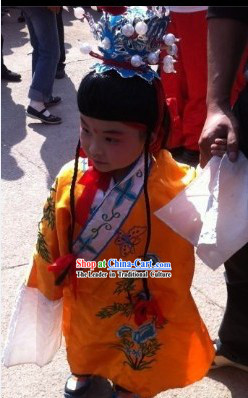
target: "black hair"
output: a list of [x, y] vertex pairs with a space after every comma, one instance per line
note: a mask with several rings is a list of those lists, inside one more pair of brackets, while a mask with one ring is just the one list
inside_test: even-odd
[[149, 129], [153, 129], [156, 123], [158, 114], [158, 109], [156, 95], [156, 90], [153, 84], [150, 84], [143, 79], [137, 76], [130, 78], [123, 78], [115, 71], [111, 70], [103, 74], [99, 74], [94, 71], [85, 76], [80, 85], [77, 96], [78, 108], [82, 114], [98, 119], [128, 122], [138, 122], [147, 125]]
[[[146, 259], [150, 241], [151, 233], [151, 224], [149, 199], [147, 186], [149, 171], [148, 158], [151, 134], [155, 127], [159, 116], [159, 107], [157, 93], [155, 85], [137, 76], [130, 78], [122, 78], [116, 71], [112, 70], [105, 73], [99, 74], [93, 71], [86, 75], [82, 80], [78, 90], [77, 100], [79, 111], [84, 115], [98, 119], [105, 120], [142, 123], [147, 126], [145, 145], [144, 187], [147, 221], [147, 236], [143, 258]], [[68, 234], [69, 238], [69, 249], [72, 253], [72, 247], [75, 218], [74, 189], [77, 176], [79, 153], [79, 142], [78, 144], [73, 177], [70, 192], [71, 217], [72, 221]], [[165, 135], [161, 145], [164, 147], [168, 136], [169, 126], [169, 116], [164, 103], [164, 119]], [[143, 278], [143, 285], [148, 300], [150, 297], [147, 280]], [[57, 279], [56, 283], [60, 283], [68, 272], [69, 268]]]

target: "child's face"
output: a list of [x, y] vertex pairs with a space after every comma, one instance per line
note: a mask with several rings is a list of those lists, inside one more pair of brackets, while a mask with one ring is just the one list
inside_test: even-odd
[[81, 113], [81, 126], [80, 139], [82, 148], [94, 165], [96, 169], [102, 172], [113, 172], [114, 177], [118, 179], [125, 175], [128, 167], [140, 156], [143, 151], [145, 142], [145, 126], [137, 126], [122, 122], [101, 120], [86, 116]]

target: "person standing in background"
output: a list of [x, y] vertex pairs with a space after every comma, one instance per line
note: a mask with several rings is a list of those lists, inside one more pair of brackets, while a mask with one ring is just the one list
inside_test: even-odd
[[[207, 10], [207, 6], [171, 6], [170, 9], [171, 22], [169, 26], [169, 32], [174, 34], [179, 39], [178, 46], [178, 59], [175, 65], [176, 73], [168, 75], [161, 70], [161, 77], [166, 97], [167, 106], [169, 107], [171, 118], [171, 133], [169, 147], [172, 153], [177, 159], [192, 165], [196, 165], [199, 161], [199, 148], [198, 141], [207, 115], [206, 104], [207, 76], [207, 21], [206, 16]], [[244, 68], [244, 60], [243, 60], [233, 92], [231, 100], [233, 104], [244, 84], [243, 70]], [[160, 57], [163, 58], [163, 52]]]
[[[231, 90], [242, 58], [246, 62], [248, 57], [246, 52], [248, 35], [248, 7], [209, 7], [208, 12], [208, 76], [207, 99], [207, 116], [199, 142], [201, 153], [201, 166], [204, 167], [210, 159], [214, 143], [223, 138], [227, 138], [227, 153], [230, 161], [236, 161], [238, 157], [238, 151], [241, 150], [248, 159], [248, 120], [247, 116], [248, 104], [248, 82], [240, 93], [237, 101], [232, 109], [230, 105]], [[248, 371], [248, 269], [247, 265], [248, 253], [248, 243], [224, 263], [227, 292], [227, 302], [225, 311], [219, 331], [219, 338], [216, 344], [216, 354], [213, 367], [232, 366]]]
[[49, 7], [22, 7], [26, 20], [30, 35], [31, 44], [33, 48], [32, 59], [32, 82], [30, 87], [28, 96], [30, 99], [30, 103], [27, 109], [27, 113], [30, 117], [38, 119], [47, 124], [57, 124], [61, 123], [61, 118], [53, 115], [48, 111], [47, 107], [58, 104], [62, 99], [59, 97], [52, 97], [53, 87], [57, 66], [60, 56], [60, 51], [56, 15], [60, 10], [61, 7], [55, 6], [51, 6]]
[[2, 34], [1, 36], [1, 79], [4, 80], [12, 82], [20, 82], [21, 80], [21, 75], [12, 71], [8, 69], [4, 63], [3, 54], [3, 45], [4, 39]]

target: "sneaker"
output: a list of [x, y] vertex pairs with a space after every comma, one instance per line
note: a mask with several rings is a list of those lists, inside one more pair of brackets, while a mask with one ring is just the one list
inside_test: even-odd
[[20, 82], [21, 80], [21, 75], [11, 71], [6, 68], [1, 74], [1, 78], [2, 80], [6, 80], [12, 82]]
[[247, 366], [231, 360], [224, 356], [219, 354], [218, 351], [217, 345], [215, 342], [214, 346], [216, 353], [214, 360], [211, 366], [211, 369], [216, 369], [222, 367], [228, 366], [235, 367], [237, 368], [245, 371], [248, 372], [248, 366]]
[[80, 376], [70, 375], [66, 382], [65, 386], [64, 395], [65, 398], [77, 398], [75, 397], [81, 398], [82, 394], [84, 394], [89, 388], [92, 380], [91, 376]]
[[49, 100], [49, 101], [44, 103], [44, 104], [46, 108], [59, 104], [61, 101], [61, 97], [57, 96], [53, 97], [53, 95]]
[[47, 109], [45, 108], [41, 111], [40, 112], [30, 106], [28, 106], [27, 111], [26, 110], [27, 115], [33, 118], [41, 120], [43, 123], [48, 124], [60, 124], [62, 121], [63, 120], [59, 117], [55, 116], [51, 114], [49, 116], [45, 116], [44, 114]]

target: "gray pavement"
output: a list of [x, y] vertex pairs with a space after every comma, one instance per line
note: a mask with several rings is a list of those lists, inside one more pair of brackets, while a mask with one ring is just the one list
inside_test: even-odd
[[[2, 344], [6, 336], [7, 328], [17, 289], [25, 273], [33, 245], [36, 239], [37, 225], [50, 185], [63, 164], [73, 158], [79, 132], [79, 117], [76, 104], [76, 92], [82, 77], [94, 62], [90, 57], [81, 54], [79, 50], [79, 41], [88, 41], [95, 44], [89, 33], [87, 24], [75, 19], [70, 7], [69, 12], [64, 11], [66, 54], [66, 78], [55, 81], [54, 94], [62, 97], [63, 102], [52, 111], [64, 119], [61, 125], [47, 126], [24, 115], [28, 102], [27, 94], [31, 78], [31, 47], [26, 25], [17, 21], [19, 10], [11, 10], [11, 16], [3, 18], [2, 32], [4, 36], [4, 61], [8, 68], [22, 74], [22, 83], [9, 83], [2, 81], [2, 218]], [[69, 373], [64, 347], [62, 347], [52, 362], [43, 368], [32, 365], [25, 365], [2, 369], [2, 397], [7, 398], [33, 397], [40, 398], [49, 397], [62, 398], [65, 380]], [[248, 373], [232, 368], [223, 368], [209, 372], [208, 376], [187, 388], [171, 390], [160, 394], [156, 398], [248, 398]], [[222, 267], [214, 272], [198, 260], [192, 288], [192, 292], [200, 311], [213, 339], [217, 337], [218, 328], [225, 308], [226, 294]], [[99, 379], [91, 390], [87, 398], [100, 397], [111, 397], [110, 386]]]

